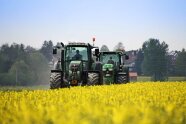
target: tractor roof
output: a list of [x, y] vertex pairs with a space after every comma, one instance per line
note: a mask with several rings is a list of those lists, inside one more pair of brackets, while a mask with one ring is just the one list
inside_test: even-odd
[[90, 45], [92, 44], [81, 42], [70, 42], [65, 46], [76, 47], [76, 46], [79, 47], [77, 46], [82, 47], [86, 47], [95, 48], [99, 48], [95, 46]]
[[84, 46], [88, 46], [88, 44], [83, 42], [70, 42], [66, 45], [68, 46], [72, 45], [72, 46], [76, 45], [79, 46], [77, 45]]
[[123, 52], [119, 51], [108, 51], [106, 52], [101, 52], [99, 53], [108, 54], [123, 54]]

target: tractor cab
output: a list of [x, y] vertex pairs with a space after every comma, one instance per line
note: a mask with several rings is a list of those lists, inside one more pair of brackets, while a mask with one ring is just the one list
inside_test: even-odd
[[114, 51], [110, 52], [100, 52], [99, 56], [99, 60], [102, 64], [102, 68], [103, 82], [107, 84], [114, 83], [121, 83], [128, 82], [128, 68], [126, 67], [124, 67], [124, 61], [128, 59], [128, 55], [127, 55], [122, 52], [117, 52]]
[[[97, 77], [99, 76], [98, 72], [97, 72], [91, 68], [94, 62], [92, 56], [92, 49], [95, 48], [95, 53], [98, 54], [99, 52], [99, 51], [98, 47], [95, 47], [89, 44], [77, 42], [73, 42], [66, 45], [63, 45], [63, 43], [61, 43], [61, 46], [54, 49], [53, 53], [56, 54], [57, 54], [58, 51], [55, 49], [60, 49], [61, 53], [60, 51], [61, 56], [57, 63], [58, 63], [54, 71], [52, 72], [56, 72], [57, 70], [61, 70], [62, 73], [60, 77], [60, 81], [63, 81], [59, 84], [67, 84], [70, 86], [75, 86], [83, 84], [89, 84], [94, 85], [99, 82], [97, 81], [92, 81], [92, 78], [94, 78], [89, 76], [94, 74], [92, 73], [96, 73]], [[51, 88], [55, 88], [59, 86], [55, 85], [57, 84], [57, 81], [53, 81], [52, 79], [51, 84]], [[62, 86], [60, 87], [64, 87], [66, 86]], [[97, 56], [96, 54], [95, 56]], [[57, 68], [58, 67], [60, 68]]]
[[116, 67], [120, 65], [121, 65], [121, 61], [123, 60], [120, 59], [120, 55], [118, 54], [115, 53], [117, 52], [102, 52], [100, 55], [100, 60], [104, 66], [104, 64], [113, 64], [113, 66], [117, 66]]
[[77, 84], [72, 82], [76, 82], [76, 81], [73, 80], [77, 80], [77, 82], [80, 82], [83, 80], [84, 80], [82, 76], [85, 72], [85, 71], [90, 70], [90, 67], [92, 63], [91, 54], [92, 53], [91, 50], [92, 49], [90, 45], [89, 44], [81, 43], [69, 43], [69, 44], [65, 46], [64, 58], [64, 62], [65, 66], [64, 65], [65, 78], [69, 80], [73, 86]]
[[[124, 54], [121, 52], [100, 52], [99, 59], [102, 63], [103, 65], [108, 64], [113, 64], [113, 67], [117, 67], [115, 68], [118, 69], [119, 71], [119, 69], [123, 64], [124, 66], [124, 61], [128, 59], [128, 55]], [[124, 56], [126, 57], [123, 57]]]

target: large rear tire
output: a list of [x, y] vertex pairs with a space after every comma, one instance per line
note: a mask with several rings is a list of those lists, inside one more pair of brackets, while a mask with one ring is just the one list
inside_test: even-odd
[[98, 85], [100, 83], [99, 80], [99, 74], [97, 73], [88, 73], [88, 80], [87, 85]]
[[52, 73], [50, 77], [50, 89], [56, 89], [64, 87], [64, 84], [61, 84], [61, 74], [59, 73]]

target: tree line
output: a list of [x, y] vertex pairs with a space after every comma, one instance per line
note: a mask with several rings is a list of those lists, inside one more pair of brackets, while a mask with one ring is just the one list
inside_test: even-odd
[[50, 69], [48, 65], [52, 58], [52, 53], [53, 45], [52, 41], [44, 41], [44, 42], [41, 48], [39, 49], [38, 50], [30, 46], [26, 46], [22, 44], [18, 44], [14, 43], [10, 45], [8, 44], [3, 44], [0, 48], [0, 85], [19, 85], [23, 86], [28, 85], [35, 85], [47, 83], [48, 85], [49, 73]]
[[157, 39], [153, 39], [151, 38], [143, 43], [142, 47], [139, 51], [137, 57], [136, 63], [135, 65], [137, 69], [135, 70], [139, 73], [138, 74], [142, 75], [140, 74], [151, 76], [153, 81], [162, 81], [167, 80], [168, 76], [186, 76], [186, 52], [184, 48], [180, 51], [173, 51], [174, 54], [171, 54], [171, 52], [169, 52], [168, 46], [169, 45], [164, 42], [165, 41], [161, 42]]
[[[14, 43], [10, 45], [8, 44], [3, 44], [0, 48], [0, 85], [29, 85], [48, 84], [49, 80], [50, 72], [49, 62], [51, 62], [53, 57], [52, 55], [53, 43], [52, 41], [44, 41], [42, 46], [40, 49], [36, 49], [30, 46], [26, 46], [22, 44], [18, 44]], [[144, 75], [151, 76], [153, 81], [161, 81], [166, 80], [167, 76], [186, 76], [186, 52], [184, 48], [182, 51], [175, 51], [176, 55], [173, 56], [169, 54], [168, 46], [165, 42], [161, 42], [157, 39], [151, 38], [143, 43], [142, 47], [139, 50], [138, 48], [135, 62], [134, 69], [139, 75]], [[120, 42], [112, 49], [115, 51], [125, 51], [124, 44]], [[104, 44], [100, 49], [100, 51], [109, 51], [109, 48]]]

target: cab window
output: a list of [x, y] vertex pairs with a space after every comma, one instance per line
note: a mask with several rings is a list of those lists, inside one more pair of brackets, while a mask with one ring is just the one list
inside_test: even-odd
[[87, 47], [67, 47], [66, 50], [66, 56], [65, 54], [66, 60], [72, 60], [75, 55], [77, 54], [77, 49], [79, 52], [79, 54], [83, 57], [80, 59], [87, 61], [88, 59], [87, 52], [88, 54]]

